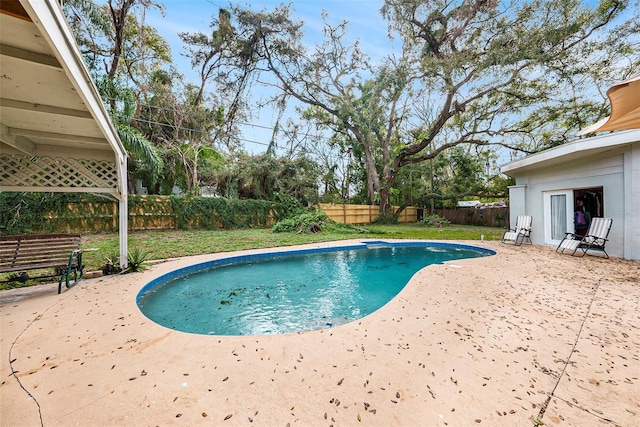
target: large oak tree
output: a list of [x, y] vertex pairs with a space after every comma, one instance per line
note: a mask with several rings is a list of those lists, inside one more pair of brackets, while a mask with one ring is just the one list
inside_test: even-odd
[[[391, 33], [402, 41], [403, 49], [399, 57], [390, 57], [373, 67], [358, 45], [345, 43], [346, 23], [335, 26], [325, 24], [325, 41], [309, 49], [302, 41], [301, 23], [294, 20], [285, 6], [268, 13], [234, 9], [240, 26], [251, 30], [257, 42], [253, 53], [264, 69], [275, 77], [273, 84], [306, 107], [305, 117], [332, 132], [341, 134], [365, 167], [369, 200], [380, 204], [382, 215], [391, 215], [391, 195], [401, 168], [423, 163], [454, 147], [470, 145], [480, 147], [500, 146], [523, 152], [534, 152], [554, 138], [542, 131], [554, 124], [566, 126], [569, 122], [558, 112], [576, 97], [568, 96], [589, 73], [590, 65], [600, 69], [598, 54], [613, 47], [603, 42], [616, 19], [626, 10], [627, 2], [606, 0], [588, 4], [576, 0], [513, 2], [486, 0], [387, 0], [382, 9], [383, 16], [388, 19]], [[597, 108], [583, 109], [578, 104], [571, 112], [575, 117], [569, 125], [575, 130], [603, 112]], [[637, 55], [627, 63], [616, 62], [613, 67], [623, 74], [637, 64]], [[556, 116], [542, 114], [544, 110], [557, 112]], [[624, 25], [638, 33], [627, 21]]]

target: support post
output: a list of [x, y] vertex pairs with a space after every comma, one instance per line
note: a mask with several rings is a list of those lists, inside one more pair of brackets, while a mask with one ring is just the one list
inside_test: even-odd
[[119, 211], [119, 228], [120, 266], [123, 271], [128, 267], [128, 197], [127, 174], [127, 157], [123, 156], [120, 160], [120, 184]]

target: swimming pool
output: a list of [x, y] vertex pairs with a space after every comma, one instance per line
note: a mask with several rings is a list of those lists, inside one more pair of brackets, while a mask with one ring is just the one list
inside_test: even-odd
[[259, 335], [298, 332], [332, 327], [359, 319], [379, 309], [400, 292], [416, 272], [425, 266], [451, 260], [494, 255], [493, 251], [472, 246], [434, 242], [399, 242], [369, 241], [354, 245], [235, 256], [194, 265], [168, 273], [154, 280], [141, 289], [137, 297], [137, 304], [143, 314], [153, 321], [168, 328], [184, 332], [212, 335]]

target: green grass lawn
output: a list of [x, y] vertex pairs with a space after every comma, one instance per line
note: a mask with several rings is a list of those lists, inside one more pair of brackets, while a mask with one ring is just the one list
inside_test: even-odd
[[[129, 234], [129, 251], [139, 250], [149, 252], [149, 260], [157, 260], [194, 255], [260, 248], [264, 248], [349, 239], [370, 238], [445, 240], [480, 240], [482, 234], [486, 240], [500, 240], [505, 230], [501, 228], [458, 225], [448, 225], [441, 228], [429, 227], [419, 224], [399, 224], [395, 225], [374, 225], [348, 230], [337, 227], [335, 231], [323, 231], [319, 233], [274, 233], [269, 229], [242, 229], [238, 230], [158, 231], [134, 232]], [[82, 248], [98, 248], [93, 252], [85, 252], [83, 260], [86, 266], [86, 271], [101, 270], [108, 258], [117, 259], [119, 239], [117, 232], [107, 234], [83, 234], [82, 239]], [[0, 290], [32, 285], [33, 281], [23, 282], [0, 283]], [[5, 279], [8, 275], [0, 275], [0, 280]], [[53, 277], [50, 281], [58, 280]]]
[[[500, 240], [504, 232], [503, 228], [456, 225], [449, 225], [441, 228], [429, 227], [417, 224], [397, 225], [375, 225], [361, 228], [362, 232], [332, 231], [317, 233], [274, 233], [267, 229], [218, 230], [208, 231], [159, 231], [137, 232], [129, 233], [129, 250], [137, 249], [150, 252], [150, 259], [165, 259], [192, 255], [302, 244], [349, 239], [368, 238], [418, 239], [439, 240], [480, 240], [482, 234], [486, 240]], [[92, 234], [83, 236], [82, 248], [99, 248], [98, 252], [89, 252], [85, 254], [85, 261], [88, 270], [100, 269], [105, 262], [105, 257], [117, 255], [118, 249], [118, 234]]]

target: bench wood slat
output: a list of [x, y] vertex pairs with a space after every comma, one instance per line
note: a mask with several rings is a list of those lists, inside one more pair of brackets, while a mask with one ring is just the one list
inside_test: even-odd
[[14, 241], [0, 241], [0, 247], [14, 248], [18, 245], [21, 247], [46, 247], [52, 245], [62, 245], [67, 244], [76, 245], [80, 243], [79, 239], [53, 239], [49, 240], [40, 240]]
[[80, 248], [81, 238], [80, 234], [50, 234], [46, 235], [0, 236], [0, 273], [16, 272], [52, 268], [56, 268], [56, 275], [61, 274], [58, 289], [60, 294], [62, 281], [66, 279], [66, 286], [70, 288], [70, 279], [73, 274], [74, 285], [83, 277], [82, 252]]
[[20, 243], [19, 246], [15, 246], [11, 249], [16, 252], [29, 251], [52, 251], [61, 248], [78, 248], [80, 242], [63, 242], [59, 243], [53, 242], [45, 244], [28, 244]]
[[78, 249], [78, 245], [63, 245], [61, 246], [41, 248], [21, 248], [18, 253], [16, 253], [10, 258], [26, 258], [34, 256], [56, 256], [62, 253], [66, 252], [69, 254], [75, 250]]
[[61, 264], [59, 263], [36, 263], [32, 264], [29, 264], [27, 269], [24, 264], [18, 264], [11, 266], [9, 266], [1, 271], [5, 272], [21, 272], [27, 270], [31, 270], [51, 268], [59, 267], [64, 268], [68, 267], [66, 263]]
[[19, 258], [15, 259], [10, 262], [4, 262], [0, 263], [0, 266], [4, 267], [8, 267], [14, 265], [22, 265], [29, 266], [30, 264], [41, 263], [51, 263], [57, 265], [63, 265], [68, 263], [70, 255], [71, 254], [64, 256], [51, 257], [53, 256], [46, 256], [23, 258]]

